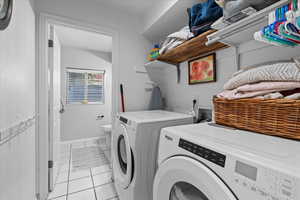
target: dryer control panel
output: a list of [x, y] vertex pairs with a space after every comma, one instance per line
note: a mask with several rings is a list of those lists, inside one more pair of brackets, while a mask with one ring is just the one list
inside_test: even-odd
[[260, 166], [256, 165], [248, 164], [245, 162], [237, 160], [236, 162], [235, 171], [236, 174], [233, 180], [240, 190], [245, 190], [257, 196], [256, 199], [259, 200], [294, 200], [299, 199], [295, 197], [296, 184], [296, 179], [288, 175], [283, 174], [280, 172]]
[[222, 154], [217, 152], [201, 146], [185, 140], [184, 139], [180, 139], [179, 143], [179, 147], [184, 149], [201, 157], [222, 167], [225, 167], [226, 160], [226, 156]]

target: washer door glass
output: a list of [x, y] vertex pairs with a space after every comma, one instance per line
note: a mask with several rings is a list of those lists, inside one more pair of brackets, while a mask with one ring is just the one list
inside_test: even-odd
[[201, 162], [192, 158], [185, 156], [174, 156], [164, 161], [160, 164], [156, 174], [153, 186], [153, 200], [238, 200], [233, 193], [223, 181], [209, 168]]
[[119, 135], [118, 144], [118, 158], [121, 169], [124, 174], [127, 174], [127, 152], [126, 148], [125, 139], [123, 135], [121, 135], [120, 137]]
[[209, 200], [201, 191], [191, 184], [184, 182], [177, 182], [172, 188], [170, 194], [169, 200]]
[[121, 122], [120, 121], [116, 121], [116, 125], [113, 132], [113, 140], [112, 144], [113, 152], [113, 166], [115, 166], [114, 170], [115, 178], [115, 182], [119, 184], [122, 188], [126, 189], [130, 184], [132, 180], [134, 172], [134, 161], [132, 152], [130, 144], [129, 136], [127, 131], [127, 127]]
[[4, 19], [6, 16], [8, 8], [8, 1], [6, 0], [0, 0], [0, 19]]

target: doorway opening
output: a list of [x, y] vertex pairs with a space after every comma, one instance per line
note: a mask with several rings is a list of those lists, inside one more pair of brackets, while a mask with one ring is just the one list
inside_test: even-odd
[[[38, 83], [38, 107], [39, 113], [37, 151], [37, 191], [40, 199], [50, 199], [61, 198], [70, 199], [86, 195], [92, 200], [96, 199], [106, 187], [114, 191], [110, 161], [110, 129], [113, 117], [116, 112], [118, 103], [116, 96], [117, 76], [117, 46], [118, 37], [115, 31], [107, 30], [62, 18], [41, 14], [39, 22], [39, 54]], [[108, 198], [115, 198], [116, 194], [112, 192]]]

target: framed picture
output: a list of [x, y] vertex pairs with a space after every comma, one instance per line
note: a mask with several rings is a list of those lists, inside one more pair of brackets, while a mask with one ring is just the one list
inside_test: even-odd
[[212, 82], [216, 82], [216, 54], [214, 53], [203, 57], [199, 57], [190, 61], [189, 61], [188, 65], [189, 79], [189, 83], [190, 85], [204, 83]]

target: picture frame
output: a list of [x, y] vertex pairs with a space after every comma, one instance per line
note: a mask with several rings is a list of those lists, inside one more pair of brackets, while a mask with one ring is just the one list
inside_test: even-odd
[[189, 85], [192, 85], [204, 83], [215, 82], [217, 81], [216, 72], [216, 55], [217, 54], [214, 53], [199, 57], [198, 57], [189, 61], [188, 64], [188, 75]]

